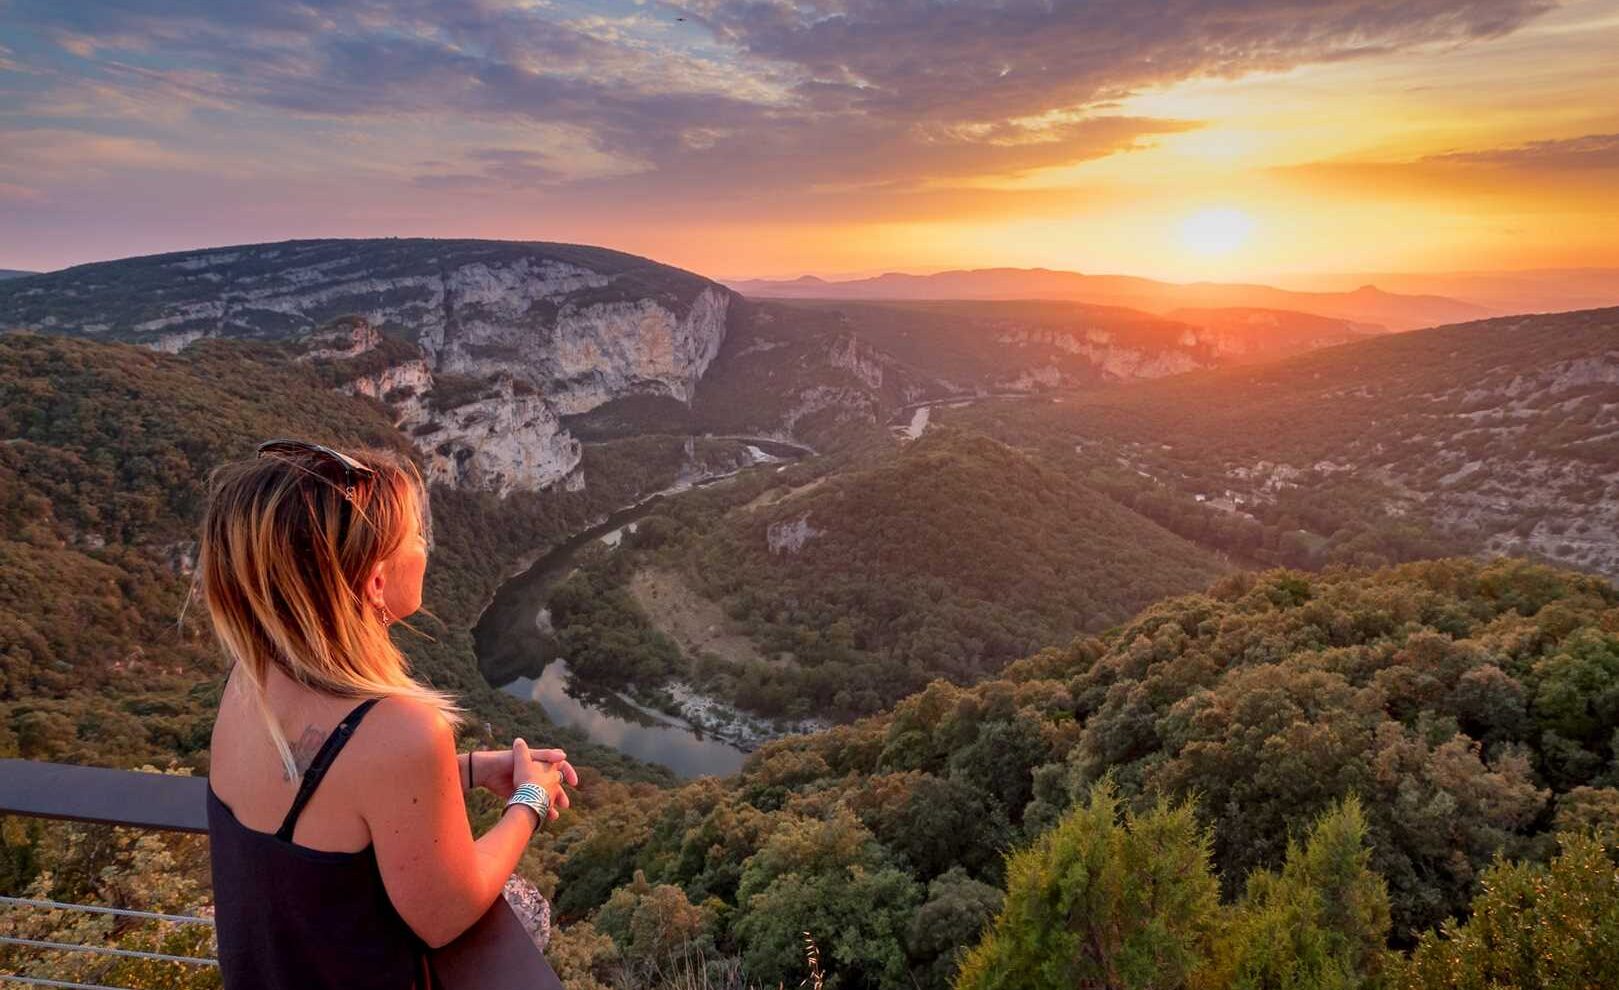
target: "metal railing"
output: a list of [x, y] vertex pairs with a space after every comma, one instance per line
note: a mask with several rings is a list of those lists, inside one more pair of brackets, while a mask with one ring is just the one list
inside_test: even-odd
[[[207, 779], [0, 758], [0, 813], [176, 832], [207, 833]], [[485, 915], [456, 940], [432, 953], [433, 976], [441, 990], [550, 990], [562, 985], [505, 898], [498, 898]], [[216, 958], [0, 935], [0, 945], [44, 952], [73, 952], [192, 967], [218, 967]], [[0, 910], [48, 910], [106, 915], [124, 919], [180, 925], [213, 925], [212, 918], [0, 895]], [[0, 971], [0, 982], [75, 990], [126, 990], [104, 985]]]

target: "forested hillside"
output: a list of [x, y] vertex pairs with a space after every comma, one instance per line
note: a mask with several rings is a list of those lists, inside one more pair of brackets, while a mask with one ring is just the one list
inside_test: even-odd
[[[962, 947], [975, 943], [1012, 894], [963, 986], [1487, 986], [1466, 973], [1527, 973], [1536, 985], [1557, 971], [1593, 974], [1592, 932], [1614, 930], [1619, 894], [1613, 863], [1577, 838], [1581, 829], [1617, 820], [1619, 595], [1607, 581], [1513, 561], [1443, 560], [1374, 571], [1237, 573], [1206, 593], [1163, 601], [1107, 635], [1040, 652], [970, 689], [937, 682], [880, 717], [767, 745], [733, 780], [703, 780], [671, 792], [614, 785], [614, 800], [548, 840], [543, 860], [581, 959], [602, 982], [676, 970], [684, 948], [736, 954], [760, 985], [802, 977], [801, 931], [814, 933], [835, 987], [948, 987]], [[1397, 950], [1472, 903], [1496, 919], [1512, 895], [1528, 918], [1557, 907], [1480, 885], [1496, 855], [1542, 863], [1555, 853], [1560, 829], [1566, 852], [1552, 867], [1495, 868], [1500, 881], [1566, 900], [1558, 926], [1537, 935], [1545, 960], [1463, 927], [1427, 943], [1410, 972]], [[1140, 983], [1075, 982], [1072, 974], [1131, 966], [1147, 964]], [[1027, 983], [1007, 975], [1044, 959], [1043, 978]], [[1033, 841], [1035, 848], [1006, 867], [1002, 854]], [[1135, 815], [1116, 824], [1111, 795]]]
[[[780, 483], [735, 484], [672, 502], [642, 523], [623, 548], [561, 587], [550, 611], [574, 671], [597, 683], [624, 683], [660, 673], [684, 675], [756, 712], [842, 719], [875, 712], [940, 677], [965, 685], [997, 671], [1008, 661], [1081, 633], [1102, 631], [1159, 597], [1203, 587], [1228, 568], [1220, 560], [1025, 454], [982, 436], [938, 430], [898, 450], [886, 444], [842, 470]], [[650, 650], [645, 665], [626, 658], [626, 636], [608, 631], [645, 623], [632, 612], [615, 623], [602, 606], [638, 573], [661, 568], [724, 609], [731, 623], [755, 645], [754, 656], [727, 660], [704, 653], [682, 668], [676, 655]]]
[[1269, 364], [1194, 374], [1123, 389], [1067, 395], [1061, 403], [991, 403], [942, 413], [944, 418], [1047, 453], [1053, 466], [1065, 467], [1179, 533], [1248, 559], [1305, 566], [1334, 562], [1374, 563], [1474, 550], [1535, 555], [1612, 575], [1619, 574], [1619, 379], [1619, 308], [1482, 321], [1360, 341]]

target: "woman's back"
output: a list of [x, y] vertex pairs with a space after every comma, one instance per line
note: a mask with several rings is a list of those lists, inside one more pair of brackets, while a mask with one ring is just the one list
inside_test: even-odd
[[352, 700], [327, 698], [278, 677], [266, 693], [272, 712], [295, 743], [293, 751], [304, 778], [289, 781], [251, 698], [227, 687], [215, 729], [208, 806], [220, 960], [223, 979], [231, 990], [290, 990], [294, 988], [426, 988], [425, 945], [408, 927], [390, 901], [358, 802], [388, 732], [386, 713], [371, 714], [376, 700], [353, 705]]
[[[274, 834], [291, 806], [301, 781], [289, 778], [257, 703], [238, 672], [232, 674], [223, 693], [210, 744], [211, 787], [245, 827]], [[357, 786], [363, 782], [372, 742], [387, 730], [386, 706], [367, 721], [367, 730], [345, 749], [347, 755], [327, 772], [335, 786], [319, 788], [300, 816], [294, 841], [309, 848], [335, 852], [356, 852], [370, 845], [370, 833], [357, 805]], [[358, 700], [327, 696], [297, 684], [279, 670], [271, 669], [265, 686], [266, 704], [290, 745], [299, 769], [306, 768], [334, 729], [355, 706]]]

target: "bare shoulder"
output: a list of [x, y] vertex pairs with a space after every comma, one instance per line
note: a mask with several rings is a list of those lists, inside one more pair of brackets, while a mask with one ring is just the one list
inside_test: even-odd
[[372, 708], [365, 722], [366, 732], [356, 734], [356, 742], [363, 740], [363, 749], [371, 756], [384, 756], [391, 763], [407, 760], [427, 760], [447, 755], [453, 759], [455, 748], [454, 732], [447, 720], [434, 706], [413, 698], [395, 696], [382, 699]]

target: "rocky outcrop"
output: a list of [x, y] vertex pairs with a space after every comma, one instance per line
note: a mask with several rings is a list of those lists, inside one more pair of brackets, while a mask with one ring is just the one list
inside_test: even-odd
[[446, 411], [419, 427], [408, 431], [427, 457], [428, 479], [464, 488], [488, 490], [503, 497], [513, 491], [545, 488], [569, 475], [581, 463], [581, 443], [565, 431], [552, 407], [534, 392], [523, 393], [510, 377], [500, 380], [491, 394]]
[[179, 352], [192, 343], [207, 336], [206, 332], [201, 330], [191, 330], [165, 334], [145, 342], [144, 346], [162, 352], [174, 354]]
[[[1122, 381], [1158, 378], [1213, 366], [1209, 349], [1195, 337], [1178, 341], [1178, 345], [1151, 349], [1124, 345], [1116, 341], [1111, 331], [1093, 328], [1078, 332], [1041, 328], [1003, 331], [994, 338], [998, 343], [1010, 346], [1038, 345], [1081, 359], [1105, 378]], [[1028, 388], [1037, 384], [1052, 385], [1051, 372], [1044, 372], [1045, 378], [1040, 377], [1042, 369], [1031, 369], [1024, 374], [1029, 380], [1020, 385], [1009, 383], [1009, 387]]]
[[382, 343], [382, 335], [369, 320], [357, 317], [346, 317], [321, 328], [304, 338], [305, 349], [299, 359], [305, 361], [354, 359], [375, 349]]
[[766, 536], [769, 549], [772, 554], [786, 553], [790, 555], [796, 555], [811, 540], [820, 535], [822, 531], [810, 525], [807, 513], [792, 520], [783, 520], [768, 525]]
[[863, 343], [852, 335], [835, 340], [828, 351], [828, 364], [832, 367], [849, 371], [870, 389], [881, 389], [884, 380], [883, 363], [884, 357], [874, 348]]
[[341, 386], [340, 390], [350, 394], [364, 395], [381, 401], [395, 410], [395, 426], [408, 429], [433, 421], [428, 405], [428, 399], [434, 388], [435, 379], [424, 358], [387, 366], [378, 372], [360, 376]]
[[1003, 380], [996, 383], [997, 390], [1022, 392], [1056, 388], [1064, 384], [1065, 377], [1056, 365], [1048, 365], [1026, 368], [1015, 378]]
[[349, 318], [322, 329], [302, 342], [308, 348], [299, 359], [323, 365], [344, 379], [336, 388], [344, 393], [368, 396], [387, 405], [394, 413], [394, 425], [410, 438], [423, 456], [428, 482], [493, 492], [502, 497], [516, 490], [540, 490], [572, 475], [581, 460], [581, 444], [564, 430], [556, 412], [531, 386], [508, 375], [498, 376], [470, 393], [463, 389], [441, 389], [426, 357], [414, 348], [388, 347], [383, 335], [365, 319]]

